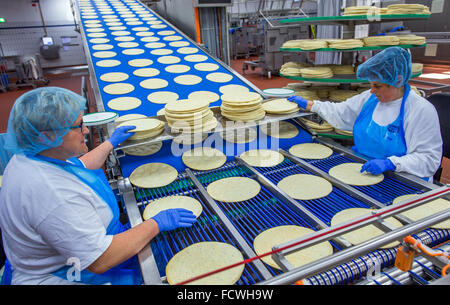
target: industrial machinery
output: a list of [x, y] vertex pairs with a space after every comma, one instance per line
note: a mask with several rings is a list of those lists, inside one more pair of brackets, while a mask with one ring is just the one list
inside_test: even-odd
[[[384, 181], [372, 186], [350, 186], [330, 176], [327, 170], [336, 165], [348, 162], [365, 162], [364, 158], [331, 140], [314, 137], [300, 126], [299, 119], [310, 114], [301, 112], [284, 115], [268, 115], [262, 120], [249, 124], [235, 124], [230, 126], [219, 112], [220, 99], [209, 104], [220, 125], [204, 135], [203, 145], [224, 149], [228, 160], [221, 168], [199, 172], [185, 167], [179, 153], [191, 149], [195, 145], [178, 145], [173, 140], [177, 135], [166, 126], [162, 134], [156, 137], [117, 147], [108, 160], [108, 172], [111, 185], [116, 192], [120, 207], [127, 215], [131, 226], [135, 227], [143, 221], [142, 214], [146, 206], [156, 199], [171, 195], [191, 196], [202, 203], [203, 213], [192, 227], [158, 234], [138, 255], [144, 284], [166, 284], [165, 266], [175, 254], [190, 245], [203, 241], [219, 241], [231, 244], [240, 250], [244, 257], [245, 269], [237, 284], [242, 285], [265, 284], [356, 284], [381, 276], [395, 279], [389, 268], [393, 268], [396, 255], [396, 248], [380, 250], [379, 246], [409, 235], [431, 249], [449, 240], [450, 231], [445, 229], [433, 229], [429, 227], [450, 217], [450, 209], [414, 222], [400, 214], [404, 211], [438, 198], [448, 198], [450, 191], [448, 186], [440, 187], [409, 175], [386, 173]], [[215, 67], [214, 71], [230, 75], [228, 84], [240, 85], [262, 95], [261, 91], [221, 61], [212, 57], [181, 31], [137, 0], [118, 0], [110, 4], [106, 1], [86, 0], [73, 0], [77, 19], [83, 39], [97, 111], [112, 111], [107, 103], [116, 96], [106, 93], [104, 89], [109, 84], [99, 77], [105, 73], [120, 72], [128, 74], [126, 82], [135, 89], [124, 95], [139, 98], [143, 102], [135, 109], [119, 112], [119, 117], [128, 114], [143, 114], [166, 122], [164, 115], [158, 114], [165, 105], [147, 102], [147, 96], [156, 90], [170, 90], [177, 93], [184, 100], [192, 91], [207, 90], [220, 94], [219, 88], [225, 84], [211, 82], [206, 78], [207, 72], [196, 69], [197, 61], [190, 61], [177, 49], [182, 45], [194, 52], [196, 59]], [[275, 247], [268, 253], [282, 268], [278, 270], [267, 265], [257, 256], [253, 247], [253, 238], [266, 229], [287, 224], [293, 224], [310, 228], [316, 233]], [[315, 200], [295, 200], [277, 187], [277, 181], [296, 173], [306, 173], [323, 177], [334, 186], [330, 196]], [[214, 200], [205, 189], [209, 184], [224, 177], [247, 177], [258, 181], [262, 188], [257, 196], [247, 201], [228, 204]], [[294, 138], [280, 139], [261, 135], [251, 143], [229, 144], [219, 136], [220, 131], [251, 127], [260, 132], [261, 125], [287, 120], [297, 127], [298, 133]], [[128, 178], [136, 167], [151, 162], [160, 162], [172, 165], [179, 172], [176, 180], [166, 186], [146, 189], [133, 186]], [[286, 259], [287, 254], [324, 240], [330, 240], [333, 247], [333, 255], [294, 269]], [[151, 59], [150, 67], [160, 70], [156, 77], [168, 82], [166, 89], [150, 89], [139, 86], [142, 79], [133, 74], [134, 69], [126, 64], [133, 59]], [[253, 167], [238, 157], [242, 152], [258, 148], [266, 148], [280, 152], [285, 159], [275, 167]], [[317, 142], [332, 148], [333, 154], [326, 159], [308, 160], [297, 158], [287, 151], [295, 143]], [[339, 235], [372, 223], [386, 233], [361, 244], [353, 246]], [[161, 56], [171, 56], [172, 64], [187, 66], [185, 71], [193, 78], [201, 76], [202, 82], [192, 85], [181, 85], [173, 81], [174, 75], [166, 70], [167, 65], [160, 61]], [[337, 226], [331, 226], [330, 221], [333, 215], [341, 210], [354, 207], [373, 208], [373, 213]], [[126, 148], [149, 145], [161, 142], [161, 150], [149, 156], [131, 156], [122, 152]], [[417, 259], [417, 263], [425, 266], [432, 279], [442, 278], [440, 267]], [[149, 36], [153, 42], [163, 43], [164, 55], [155, 55], [147, 45]], [[405, 201], [398, 205], [391, 205], [394, 199], [405, 194], [417, 194], [418, 198]], [[397, 217], [404, 226], [394, 229], [382, 220], [387, 217]], [[114, 129], [114, 123], [110, 123], [101, 131], [106, 139]], [[97, 54], [99, 44], [112, 45], [105, 53]], [[130, 53], [120, 41], [134, 42], [131, 48], [137, 50]], [[105, 60], [114, 67], [104, 67]]]

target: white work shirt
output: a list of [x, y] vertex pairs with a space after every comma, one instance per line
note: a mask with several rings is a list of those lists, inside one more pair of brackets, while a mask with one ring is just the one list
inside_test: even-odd
[[0, 223], [5, 253], [13, 268], [12, 284], [75, 284], [50, 274], [67, 264], [72, 266], [74, 261], [79, 263], [82, 270], [91, 265], [108, 248], [112, 241], [113, 235], [106, 235], [106, 229], [112, 218], [112, 212], [106, 202], [97, 195], [94, 191], [75, 176], [67, 172], [56, 165], [31, 159], [21, 155], [14, 155], [5, 169], [0, 197]]
[[[406, 155], [400, 157], [394, 156], [388, 157], [396, 167], [396, 172], [405, 172], [423, 178], [429, 178], [430, 180], [441, 164], [443, 143], [441, 135], [438, 115], [434, 106], [429, 102], [411, 90], [405, 104], [404, 122], [403, 124], [407, 149]], [[370, 89], [360, 94], [349, 99], [344, 102], [338, 103], [315, 101], [311, 111], [317, 113], [330, 124], [336, 128], [349, 131], [353, 131], [353, 126], [364, 105], [369, 99], [371, 95]], [[378, 125], [385, 126], [393, 122], [399, 116], [402, 100], [401, 99], [387, 103], [378, 103], [374, 111], [372, 118]]]

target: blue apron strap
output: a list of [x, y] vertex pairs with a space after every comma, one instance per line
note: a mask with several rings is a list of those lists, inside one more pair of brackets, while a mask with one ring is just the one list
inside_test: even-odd
[[5, 261], [3, 274], [0, 283], [0, 285], [11, 285], [12, 277], [12, 268], [7, 258]]

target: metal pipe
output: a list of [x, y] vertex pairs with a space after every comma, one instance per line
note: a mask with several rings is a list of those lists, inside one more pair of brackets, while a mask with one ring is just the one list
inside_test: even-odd
[[41, 19], [43, 26], [45, 34], [45, 36], [48, 36], [48, 34], [45, 22], [43, 15], [42, 9], [41, 8], [40, 1], [37, 1], [40, 14]]

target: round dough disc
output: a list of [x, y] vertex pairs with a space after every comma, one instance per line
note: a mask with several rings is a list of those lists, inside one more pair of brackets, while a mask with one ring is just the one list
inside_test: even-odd
[[[450, 201], [443, 198], [438, 199], [434, 200], [409, 210], [400, 213], [413, 221], [417, 221], [421, 219], [440, 212], [444, 211], [450, 207]], [[406, 200], [411, 200], [419, 195], [413, 194], [406, 195], [400, 196], [394, 199], [393, 204], [398, 204]], [[450, 229], [450, 219], [449, 219], [442, 222], [432, 225], [431, 228], [440, 229]]]
[[293, 146], [289, 149], [289, 153], [297, 157], [305, 159], [323, 159], [328, 157], [332, 155], [333, 151], [332, 149], [324, 145], [316, 143], [301, 143], [303, 144], [298, 144]]
[[117, 60], [101, 60], [97, 62], [96, 65], [100, 67], [113, 67], [117, 66], [121, 64], [121, 62]]
[[[162, 146], [162, 142], [158, 142], [154, 143], [142, 145], [131, 147], [125, 148], [123, 149], [124, 153], [128, 155], [139, 156], [148, 156], [156, 153], [160, 150]], [[131, 141], [125, 141], [127, 142], [123, 144], [132, 143], [134, 143]]]
[[153, 62], [153, 61], [149, 59], [135, 59], [128, 61], [128, 65], [135, 67], [143, 67], [148, 66], [154, 63]]
[[225, 94], [229, 94], [235, 92], [241, 92], [245, 93], [245, 94], [249, 92], [249, 90], [247, 87], [240, 85], [236, 85], [233, 84], [229, 85], [221, 86], [219, 89], [220, 92], [225, 95]]
[[116, 84], [111, 84], [106, 86], [103, 88], [104, 92], [110, 94], [115, 95], [126, 94], [131, 92], [134, 90], [134, 86], [130, 84], [126, 83], [114, 83]]
[[158, 104], [165, 104], [169, 102], [176, 101], [178, 100], [179, 96], [177, 93], [169, 91], [159, 91], [149, 94], [147, 98], [150, 102]]
[[185, 57], [184, 56], [184, 60], [191, 62], [200, 62], [204, 61], [208, 59], [208, 57], [203, 55], [189, 55]]
[[[239, 250], [230, 244], [219, 242], [199, 242], [185, 248], [173, 256], [168, 263], [165, 269], [168, 283], [173, 285], [189, 279], [196, 276], [203, 274], [243, 261], [243, 256]], [[238, 281], [244, 269], [244, 263], [222, 272], [216, 273], [198, 280], [187, 283], [194, 285], [231, 285]]]
[[297, 136], [299, 132], [296, 126], [288, 122], [282, 121], [280, 121], [276, 123], [261, 125], [260, 130], [264, 133], [272, 137], [277, 138], [286, 139], [293, 138]]
[[201, 203], [196, 199], [192, 197], [186, 196], [178, 196], [170, 196], [161, 198], [151, 202], [145, 207], [143, 214], [143, 219], [145, 220], [149, 219], [153, 217], [163, 210], [180, 208], [185, 209], [192, 211], [195, 216], [197, 217], [202, 213], [203, 209]]
[[170, 65], [165, 68], [165, 72], [166, 71], [170, 73], [184, 73], [190, 70], [190, 67], [186, 65]]
[[257, 130], [253, 128], [247, 128], [243, 129], [238, 129], [226, 131], [219, 133], [222, 138], [226, 141], [232, 143], [239, 143], [237, 144], [248, 143], [253, 142], [257, 137]]
[[143, 81], [140, 82], [140, 86], [147, 89], [159, 89], [164, 88], [168, 86], [168, 82], [166, 80], [157, 78], [152, 78], [154, 79], [147, 79]]
[[214, 72], [207, 75], [206, 76], [207, 79], [214, 82], [223, 83], [231, 81], [233, 78], [234, 77], [230, 74], [218, 72]]
[[332, 192], [333, 188], [331, 183], [325, 179], [314, 175], [304, 174], [296, 174], [284, 178], [276, 185], [285, 192], [291, 197], [295, 199], [304, 200], [309, 200], [316, 199], [324, 197], [328, 195]]
[[138, 167], [130, 174], [129, 179], [132, 184], [138, 187], [143, 188], [155, 188], [164, 186], [169, 184], [173, 182], [177, 178], [178, 174], [177, 170], [168, 164], [155, 162], [157, 163], [150, 163], [142, 165]]
[[198, 76], [194, 75], [182, 75], [174, 78], [174, 82], [184, 85], [194, 85], [200, 83], [202, 80], [202, 78]]
[[329, 175], [347, 184], [352, 185], [364, 186], [376, 184], [384, 180], [384, 174], [377, 175], [373, 175], [366, 172], [362, 173], [360, 171], [363, 164], [359, 163], [344, 163], [329, 169]]
[[157, 60], [159, 63], [166, 64], [173, 64], [177, 63], [181, 61], [181, 59], [175, 56], [172, 56], [168, 55], [170, 56], [163, 56], [158, 58]]
[[[352, 244], [357, 245], [366, 241], [374, 238], [385, 233], [374, 225], [369, 225], [359, 229], [346, 233], [340, 236]], [[352, 208], [343, 210], [334, 215], [331, 221], [331, 226], [333, 226], [352, 220], [361, 216], [370, 214], [374, 209], [356, 208]], [[383, 219], [394, 227], [398, 228], [403, 225], [397, 220], [391, 217]], [[398, 240], [379, 247], [383, 249], [393, 247], [399, 244]]]
[[245, 152], [240, 155], [241, 160], [242, 159], [251, 166], [260, 167], [272, 167], [277, 165], [283, 162], [284, 156], [279, 153], [280, 152], [265, 149], [261, 149], [257, 150], [250, 150]]
[[188, 99], [198, 99], [203, 100], [209, 103], [212, 103], [218, 101], [220, 98], [218, 94], [214, 92], [210, 91], [193, 91], [195, 92], [191, 92], [188, 96]]
[[208, 185], [207, 191], [213, 199], [224, 202], [236, 202], [245, 201], [250, 199], [256, 196], [260, 192], [261, 188], [260, 184], [256, 181], [252, 179], [244, 177], [231, 177], [218, 180]]
[[140, 68], [142, 69], [138, 69], [134, 71], [133, 70], [133, 75], [140, 77], [152, 77], [160, 74], [160, 72], [158, 69], [152, 68]]
[[222, 166], [226, 161], [226, 156], [220, 151], [216, 149], [209, 147], [198, 147], [191, 150], [187, 151], [182, 154], [182, 160], [185, 165], [190, 168], [196, 170], [209, 170], [218, 168]]
[[[253, 246], [257, 255], [261, 255], [272, 251], [273, 247], [309, 234], [314, 233], [314, 231], [307, 228], [294, 225], [286, 225], [272, 228], [264, 231], [254, 238]], [[299, 267], [333, 254], [333, 250], [331, 244], [325, 241], [292, 253], [285, 256], [288, 261], [295, 267]], [[277, 269], [281, 270], [281, 269], [272, 258], [269, 254], [261, 258], [265, 263]]]
[[194, 67], [196, 70], [209, 72], [210, 71], [214, 71], [220, 68], [219, 67], [217, 64], [209, 63], [197, 63], [199, 64], [195, 64]]
[[108, 107], [114, 110], [124, 111], [134, 109], [140, 106], [142, 104], [141, 103], [140, 99], [133, 97], [120, 97], [111, 100], [107, 103]]
[[116, 52], [110, 51], [97, 51], [99, 52], [95, 52], [91, 55], [97, 58], [109, 58], [114, 57], [118, 54]]
[[118, 82], [123, 81], [129, 78], [128, 74], [121, 72], [112, 72], [110, 73], [106, 73], [101, 75], [100, 78], [102, 81], [109, 82]]

